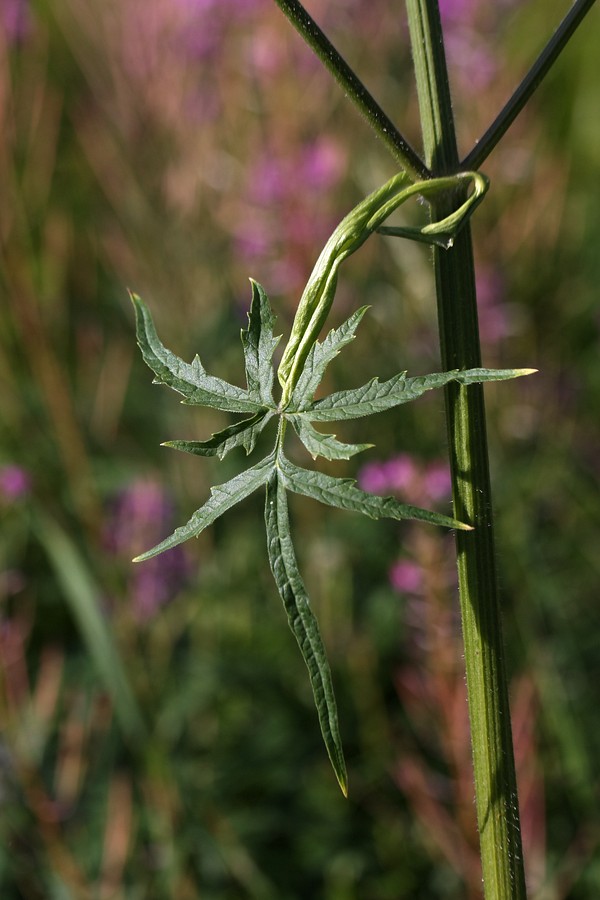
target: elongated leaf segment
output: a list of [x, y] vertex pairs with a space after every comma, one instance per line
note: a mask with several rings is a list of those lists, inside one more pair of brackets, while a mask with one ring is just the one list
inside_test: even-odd
[[316, 618], [312, 611], [307, 593], [299, 571], [292, 542], [285, 487], [278, 467], [275, 467], [267, 484], [265, 511], [265, 518], [269, 559], [273, 575], [287, 615], [289, 625], [296, 639], [308, 670], [319, 721], [325, 745], [337, 779], [344, 796], [348, 797], [348, 781], [339, 728], [337, 709], [329, 665]]
[[[274, 318], [266, 292], [254, 281], [247, 329], [241, 332], [247, 387], [242, 388], [208, 374], [197, 356], [190, 365], [165, 348], [159, 340], [149, 311], [138, 295], [131, 295], [136, 315], [137, 339], [145, 361], [154, 373], [156, 382], [164, 384], [183, 395], [183, 401], [235, 414], [241, 418], [204, 440], [178, 440], [166, 442], [165, 446], [200, 456], [221, 458], [238, 447], [250, 454], [264, 428], [274, 419], [279, 421], [274, 447], [269, 454], [228, 481], [213, 487], [207, 500], [182, 527], [136, 559], [141, 562], [197, 536], [231, 508], [263, 487], [266, 492], [265, 518], [269, 559], [275, 582], [308, 671], [324, 742], [339, 785], [347, 797], [347, 778], [331, 674], [320, 632], [299, 570], [292, 541], [286, 492], [291, 491], [336, 508], [359, 512], [373, 519], [413, 520], [454, 529], [471, 530], [471, 526], [443, 514], [400, 503], [393, 497], [379, 497], [361, 490], [353, 479], [335, 477], [297, 466], [285, 457], [284, 446], [288, 422], [312, 458], [347, 459], [373, 445], [342, 443], [334, 435], [320, 433], [311, 422], [343, 421], [371, 415], [420, 397], [425, 392], [454, 381], [464, 385], [517, 377], [535, 371], [530, 369], [504, 370], [472, 369], [407, 378], [405, 371], [382, 383], [375, 377], [362, 387], [341, 391], [315, 401], [314, 396], [328, 366], [342, 349], [351, 342], [367, 307], [361, 308], [319, 342], [316, 337], [303, 346], [301, 357], [294, 353], [292, 373], [284, 384], [284, 400], [277, 406], [273, 398], [274, 371], [272, 358], [279, 339], [273, 336]], [[361, 212], [351, 214], [348, 227], [334, 233], [324, 253], [325, 292], [333, 289], [339, 261], [352, 252], [408, 194], [456, 187], [461, 178], [443, 179], [405, 188], [405, 177], [399, 175], [367, 201]], [[464, 203], [455, 214], [432, 226], [436, 234], [458, 227], [468, 213]], [[320, 296], [316, 281], [309, 298], [322, 310], [333, 296]], [[466, 173], [477, 184], [478, 175]]]
[[463, 172], [455, 175], [411, 183], [406, 173], [399, 173], [357, 205], [341, 222], [331, 235], [319, 257], [300, 300], [289, 340], [278, 369], [278, 378], [283, 389], [282, 406], [287, 404], [303, 371], [306, 360], [322, 329], [334, 299], [339, 268], [342, 262], [359, 249], [372, 233], [382, 229], [383, 222], [400, 206], [415, 194], [426, 198], [448, 192], [464, 193], [465, 187], [472, 183], [473, 191], [452, 214], [437, 222], [418, 228], [388, 228], [385, 233], [437, 244], [447, 247], [451, 246], [455, 235], [481, 201], [489, 186], [487, 178], [478, 172]]
[[265, 484], [271, 475], [274, 463], [274, 455], [272, 454], [253, 467], [245, 470], [237, 476], [225, 483], [211, 488], [211, 495], [207, 502], [195, 512], [185, 525], [175, 530], [173, 534], [151, 549], [135, 558], [133, 562], [141, 562], [151, 558], [182, 543], [192, 537], [196, 537], [225, 512]]
[[[448, 372], [407, 378], [405, 371], [384, 382], [379, 382], [378, 378], [373, 378], [366, 384], [358, 388], [333, 393], [298, 410], [297, 417], [306, 417], [312, 421], [339, 421], [359, 418], [384, 411], [418, 398], [430, 390], [442, 387], [453, 381], [463, 385], [511, 379], [535, 373], [535, 369], [522, 368], [497, 370], [489, 369], [453, 370]], [[294, 412], [293, 406], [287, 413]]]
[[144, 360], [155, 374], [155, 382], [164, 384], [183, 395], [185, 403], [194, 404], [236, 413], [257, 413], [263, 405], [253, 398], [248, 391], [230, 384], [223, 380], [207, 374], [198, 356], [189, 365], [162, 345], [158, 337], [149, 310], [138, 295], [129, 293], [135, 309], [137, 338]]

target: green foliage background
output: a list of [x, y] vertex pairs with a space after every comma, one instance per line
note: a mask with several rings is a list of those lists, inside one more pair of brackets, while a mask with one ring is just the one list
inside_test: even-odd
[[[252, 496], [187, 549], [170, 580], [158, 567], [142, 580], [128, 560], [165, 536], [205, 500], [209, 486], [237, 474], [236, 460], [197, 460], [158, 447], [167, 438], [204, 439], [227, 423], [220, 413], [182, 407], [151, 381], [137, 354], [126, 285], [146, 297], [165, 343], [186, 360], [199, 352], [210, 371], [241, 385], [239, 334], [250, 299], [249, 275], [263, 283], [287, 329], [305, 280], [330, 229], [360, 198], [394, 173], [391, 161], [270, 3], [40, 2], [28, 6], [4, 3], [0, 44], [0, 292], [0, 593], [0, 884], [3, 898], [321, 898], [325, 900], [478, 897], [479, 886], [451, 539], [424, 525], [373, 522], [295, 499], [291, 506], [301, 563], [332, 664], [350, 778], [350, 800], [341, 797], [324, 753], [306, 674], [272, 583], [261, 529], [262, 499]], [[494, 486], [528, 879], [532, 898], [592, 900], [600, 890], [597, 763], [600, 747], [597, 589], [600, 455], [599, 272], [597, 13], [595, 9], [544, 86], [484, 167], [493, 185], [475, 220], [485, 366], [539, 368], [537, 377], [486, 387], [493, 454]], [[433, 289], [427, 248], [375, 237], [345, 266], [336, 300], [338, 323], [360, 305], [371, 305], [357, 340], [327, 375], [328, 392], [407, 369], [413, 375], [439, 370]], [[483, 131], [567, 6], [534, 0], [526, 4], [447, 4], [448, 48], [463, 146]], [[340, 0], [309, 7], [381, 102], [418, 143], [415, 93], [402, 11], [381, 0]], [[375, 442], [370, 458], [379, 464], [406, 452], [418, 471], [444, 455], [442, 400], [437, 394], [368, 422], [345, 425], [341, 440]], [[422, 575], [418, 587], [397, 591], [387, 575], [397, 561], [413, 562]], [[323, 464], [329, 474], [356, 476], [358, 462]], [[15, 465], [27, 480], [17, 490]]]

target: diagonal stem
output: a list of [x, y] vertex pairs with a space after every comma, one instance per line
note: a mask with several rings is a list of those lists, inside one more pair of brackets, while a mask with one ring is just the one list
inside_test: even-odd
[[345, 92], [390, 151], [402, 169], [406, 171], [413, 181], [431, 178], [431, 172], [405, 138], [399, 131], [307, 11], [298, 0], [274, 0], [306, 42], [329, 70]]
[[593, 5], [596, 0], [576, 0], [544, 49], [512, 96], [490, 126], [462, 162], [461, 168], [477, 169], [489, 155], [521, 111], [537, 88]]

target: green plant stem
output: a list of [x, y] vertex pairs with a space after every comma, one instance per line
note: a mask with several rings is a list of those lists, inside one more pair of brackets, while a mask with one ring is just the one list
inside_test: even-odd
[[307, 11], [298, 0], [274, 0], [306, 42], [329, 70], [345, 92], [372, 127], [402, 168], [414, 181], [429, 179], [431, 173], [420, 157], [382, 109]]
[[[458, 569], [478, 821], [484, 885], [486, 900], [519, 900], [526, 897], [510, 717], [495, 563], [491, 497], [484, 402], [481, 386], [449, 385], [445, 390], [455, 513], [456, 518], [476, 526], [473, 533], [456, 533]], [[458, 170], [459, 164], [438, 5], [437, 0], [407, 0], [427, 163], [437, 175]], [[453, 250], [434, 249], [442, 361], [445, 369], [476, 367], [481, 364], [471, 235], [468, 226], [459, 234]], [[432, 203], [434, 219], [445, 214], [442, 199], [437, 208]]]
[[541, 82], [593, 5], [596, 0], [577, 0], [571, 8], [519, 86], [493, 122], [463, 161], [460, 168], [477, 169], [488, 156], [503, 136]]

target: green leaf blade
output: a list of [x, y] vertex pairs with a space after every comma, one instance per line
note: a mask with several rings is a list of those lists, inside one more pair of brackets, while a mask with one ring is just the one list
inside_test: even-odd
[[130, 292], [130, 296], [135, 310], [137, 340], [145, 362], [154, 373], [156, 382], [164, 384], [183, 395], [183, 403], [205, 406], [231, 412], [252, 413], [258, 412], [262, 404], [251, 398], [248, 392], [221, 379], [207, 374], [197, 355], [191, 364], [185, 362], [166, 348], [158, 337], [150, 311], [140, 297]]
[[192, 537], [196, 537], [226, 511], [266, 483], [273, 469], [275, 462], [274, 454], [270, 454], [253, 467], [247, 469], [227, 482], [212, 487], [210, 496], [206, 503], [196, 511], [185, 525], [178, 528], [171, 535], [154, 547], [135, 558], [133, 562], [142, 562], [182, 543]]
[[280, 463], [280, 471], [285, 487], [292, 491], [306, 496], [328, 505], [343, 509], [362, 513], [374, 519], [389, 518], [398, 520], [411, 519], [445, 527], [463, 530], [472, 530], [471, 526], [442, 514], [401, 503], [392, 497], [382, 497], [368, 493], [357, 487], [354, 479], [330, 476], [320, 472], [304, 469], [296, 466], [287, 459], [281, 458]]
[[215, 457], [222, 459], [234, 448], [243, 447], [248, 455], [252, 452], [259, 434], [274, 415], [273, 411], [267, 410], [229, 426], [213, 434], [208, 440], [200, 441], [175, 440], [163, 442], [163, 446], [191, 454], [204, 457]]
[[338, 441], [335, 435], [322, 433], [316, 430], [303, 415], [291, 415], [286, 418], [291, 420], [300, 440], [314, 459], [320, 456], [330, 460], [347, 460], [366, 449], [370, 449], [373, 445], [368, 443], [358, 444], [348, 444]]
[[296, 639], [307, 667], [324, 742], [335, 774], [344, 796], [348, 797], [348, 779], [339, 729], [337, 709], [330, 670], [316, 618], [312, 611], [307, 593], [299, 571], [291, 538], [285, 487], [276, 468], [267, 483], [265, 515], [269, 559], [274, 578], [288, 617], [288, 623]]
[[479, 368], [467, 370], [452, 370], [447, 372], [407, 378], [405, 371], [384, 382], [380, 382], [377, 377], [358, 388], [333, 393], [311, 405], [302, 412], [312, 421], [340, 421], [358, 418], [381, 412], [416, 399], [428, 391], [442, 387], [451, 382], [455, 382], [465, 385], [486, 382], [507, 380], [533, 373], [535, 369], [490, 369]]
[[252, 293], [248, 328], [242, 331], [241, 336], [244, 353], [246, 374], [249, 395], [258, 402], [266, 406], [274, 406], [272, 390], [274, 379], [274, 372], [272, 364], [273, 353], [279, 342], [281, 336], [273, 337], [273, 327], [275, 320], [267, 294], [259, 283], [251, 279]]
[[315, 342], [308, 355], [301, 374], [293, 391], [289, 408], [293, 412], [302, 411], [310, 402], [325, 373], [327, 366], [338, 354], [342, 348], [354, 339], [356, 330], [368, 307], [364, 306], [359, 309], [336, 329], [332, 329], [327, 335], [322, 342]]
[[34, 510], [32, 519], [34, 530], [49, 559], [91, 658], [113, 702], [117, 718], [125, 733], [135, 740], [144, 741], [148, 739], [144, 720], [125, 666], [104, 608], [104, 583], [98, 581], [76, 542], [60, 524], [41, 510]]
[[458, 371], [453, 380], [465, 385], [476, 383], [480, 383], [509, 380], [537, 373], [538, 370], [534, 368], [502, 369], [472, 368], [472, 369]]

